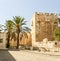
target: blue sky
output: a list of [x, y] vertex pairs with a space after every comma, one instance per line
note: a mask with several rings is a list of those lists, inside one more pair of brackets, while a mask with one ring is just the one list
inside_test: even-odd
[[9, 19], [12, 19], [13, 16], [20, 16], [24, 17], [27, 22], [27, 26], [31, 27], [30, 26], [31, 19], [35, 11], [36, 12], [43, 12], [56, 13], [60, 13], [60, 0], [0, 0], [0, 24], [5, 24], [5, 21]]

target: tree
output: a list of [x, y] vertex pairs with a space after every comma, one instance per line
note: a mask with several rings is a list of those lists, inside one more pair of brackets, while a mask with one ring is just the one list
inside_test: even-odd
[[54, 36], [55, 40], [56, 40], [60, 41], [60, 27], [57, 27], [54, 31]]
[[12, 29], [13, 29], [13, 25], [11, 21], [12, 20], [7, 20], [6, 22], [6, 26], [5, 30], [7, 31], [7, 42], [6, 47], [9, 48], [10, 47], [10, 43], [9, 43], [11, 35]]
[[0, 24], [0, 32], [4, 31], [3, 30], [3, 26], [4, 25]]
[[16, 47], [18, 50], [19, 46], [19, 39], [20, 37], [20, 41], [21, 39], [23, 35], [23, 34], [27, 36], [27, 32], [31, 31], [30, 30], [27, 26], [26, 28], [26, 21], [24, 20], [25, 19], [19, 16], [15, 16], [15, 18], [14, 16], [12, 22], [13, 24], [14, 32], [18, 33], [17, 34], [17, 46]]

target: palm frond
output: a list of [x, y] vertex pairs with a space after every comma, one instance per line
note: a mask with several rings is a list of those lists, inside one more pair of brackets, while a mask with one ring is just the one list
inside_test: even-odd
[[11, 32], [13, 28], [13, 24], [11, 20], [7, 20], [6, 23], [6, 29]]
[[21, 19], [20, 16], [16, 16], [12, 18], [14, 19], [13, 20], [15, 24], [19, 24]]
[[22, 22], [20, 22], [20, 26], [22, 26], [26, 25], [26, 21]]
[[25, 32], [30, 32], [32, 30], [30, 28], [26, 27], [22, 28], [22, 31]]
[[17, 33], [13, 32], [11, 34], [11, 41], [13, 38], [15, 42], [16, 40], [16, 34]]
[[24, 37], [27, 38], [28, 38], [27, 32], [23, 32]]
[[23, 37], [28, 38], [28, 36], [26, 32], [21, 32], [20, 34], [20, 38], [19, 36], [20, 40], [22, 40]]
[[20, 22], [23, 23], [25, 19], [26, 18], [22, 18], [22, 16]]

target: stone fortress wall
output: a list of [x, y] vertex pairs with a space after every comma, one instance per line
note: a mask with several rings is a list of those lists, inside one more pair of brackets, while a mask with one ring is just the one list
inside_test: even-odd
[[54, 29], [58, 26], [58, 16], [56, 14], [52, 13], [39, 13], [35, 12], [32, 18], [31, 23], [31, 27], [32, 41], [32, 46], [36, 43], [34, 42], [39, 42], [43, 40], [44, 38], [48, 38], [49, 42], [50, 41], [54, 40], [53, 33]]

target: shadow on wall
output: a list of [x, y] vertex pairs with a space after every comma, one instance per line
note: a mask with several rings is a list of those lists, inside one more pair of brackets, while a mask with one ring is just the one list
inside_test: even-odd
[[0, 51], [0, 61], [16, 61], [12, 55], [7, 51]]

